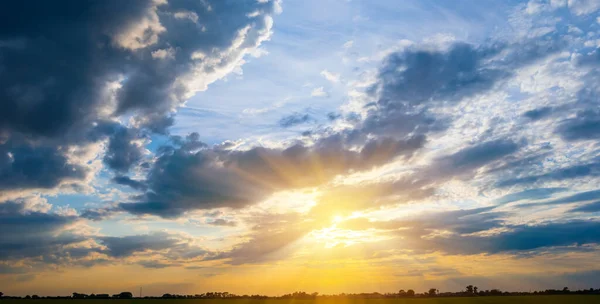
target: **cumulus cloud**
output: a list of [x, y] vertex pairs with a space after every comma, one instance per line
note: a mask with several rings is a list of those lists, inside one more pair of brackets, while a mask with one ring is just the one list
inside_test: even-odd
[[[184, 1], [151, 0], [126, 2], [110, 0], [105, 1], [72, 1], [60, 3], [29, 1], [7, 4], [0, 14], [0, 41], [20, 41], [12, 47], [0, 47], [0, 70], [14, 72], [0, 74], [0, 180], [6, 180], [4, 188], [50, 188], [68, 180], [82, 179], [86, 172], [81, 165], [70, 163], [69, 145], [83, 146], [111, 137], [105, 162], [110, 167], [123, 173], [140, 159], [140, 146], [135, 144], [141, 129], [164, 133], [166, 128], [173, 123], [172, 112], [195, 92], [205, 89], [208, 84], [223, 77], [243, 63], [242, 58], [271, 36], [272, 16], [280, 9], [276, 1], [206, 2], [195, 4]], [[114, 132], [99, 132], [97, 127], [123, 116], [133, 116], [135, 129], [115, 128]], [[22, 161], [27, 159], [29, 164], [27, 169]], [[182, 12], [191, 17], [182, 19]]]
[[0, 145], [0, 190], [6, 191], [11, 190], [33, 189], [40, 188], [49, 189], [58, 186], [61, 182], [81, 180], [88, 174], [89, 168], [80, 163], [72, 162], [69, 158], [68, 151], [65, 147], [51, 146], [41, 146], [28, 143], [16, 143], [11, 140]]

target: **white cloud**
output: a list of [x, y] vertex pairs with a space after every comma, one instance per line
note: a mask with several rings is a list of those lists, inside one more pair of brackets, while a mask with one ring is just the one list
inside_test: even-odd
[[333, 73], [327, 70], [324, 70], [320, 72], [320, 76], [321, 75], [329, 81], [333, 83], [335, 83], [339, 82], [340, 78], [340, 74], [338, 73]]
[[175, 50], [172, 48], [169, 48], [165, 49], [160, 49], [156, 50], [151, 53], [152, 58], [157, 59], [173, 59], [175, 56]]
[[197, 23], [198, 19], [198, 15], [194, 12], [186, 11], [175, 12], [174, 17], [177, 19], [187, 19], [195, 23]]
[[352, 40], [350, 40], [348, 41], [343, 44], [343, 48], [348, 49], [352, 47], [354, 43], [354, 41]]
[[569, 0], [568, 5], [571, 11], [577, 15], [586, 15], [594, 12], [600, 9], [600, 0]]
[[319, 87], [312, 90], [311, 95], [313, 97], [328, 97], [329, 95], [330, 94], [324, 91], [324, 87]]

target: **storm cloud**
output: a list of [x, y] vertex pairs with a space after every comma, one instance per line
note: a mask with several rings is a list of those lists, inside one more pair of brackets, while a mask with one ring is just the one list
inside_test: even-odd
[[[110, 137], [105, 163], [114, 170], [125, 172], [142, 157], [140, 147], [135, 145], [140, 130], [163, 133], [173, 122], [172, 114], [182, 102], [214, 81], [223, 77], [242, 63], [241, 59], [271, 36], [272, 16], [280, 9], [277, 1], [203, 1], [199, 2], [150, 0], [130, 1], [103, 0], [99, 1], [67, 1], [53, 4], [43, 1], [26, 1], [6, 3], [0, 13], [0, 71], [11, 71], [0, 75], [0, 178], [3, 189], [51, 188], [67, 180], [83, 179], [85, 173], [83, 169], [69, 162], [70, 152], [67, 146], [82, 146]], [[132, 118], [134, 130], [124, 126], [115, 128], [113, 132], [98, 132], [98, 126], [125, 115]], [[22, 164], [22, 160], [28, 160], [29, 165]]]

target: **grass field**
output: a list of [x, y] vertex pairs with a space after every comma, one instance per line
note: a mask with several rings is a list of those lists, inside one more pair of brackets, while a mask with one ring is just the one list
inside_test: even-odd
[[505, 304], [512, 303], [535, 304], [557, 304], [561, 303], [576, 304], [595, 304], [600, 303], [600, 295], [569, 295], [569, 296], [557, 295], [553, 296], [526, 296], [492, 297], [477, 297], [433, 298], [393, 299], [350, 299], [338, 300], [328, 299], [306, 300], [278, 299], [259, 300], [251, 299], [142, 299], [120, 300], [103, 300], [99, 299], [83, 300], [62, 299], [56, 300], [47, 300], [1, 299], [0, 303], [5, 304], [42, 304], [50, 302], [55, 303], [63, 302], [71, 304], [102, 304], [106, 302], [117, 304], [218, 304], [327, 304]]

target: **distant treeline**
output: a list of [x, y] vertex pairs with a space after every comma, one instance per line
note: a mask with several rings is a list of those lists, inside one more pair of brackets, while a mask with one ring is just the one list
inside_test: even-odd
[[[192, 295], [164, 294], [160, 297], [156, 296], [145, 296], [140, 298], [147, 299], [305, 299], [328, 298], [334, 299], [339, 298], [370, 298], [374, 299], [381, 298], [442, 297], [470, 297], [493, 296], [525, 296], [548, 295], [600, 295], [600, 289], [593, 289], [571, 290], [567, 287], [560, 289], [549, 289], [541, 291], [525, 292], [514, 292], [502, 291], [498, 289], [484, 290], [479, 290], [478, 286], [468, 285], [464, 291], [454, 292], [441, 292], [435, 288], [430, 288], [427, 292], [418, 293], [411, 289], [405, 290], [401, 290], [396, 293], [360, 293], [354, 294], [350, 293], [334, 294], [330, 295], [316, 293], [296, 292], [279, 296], [253, 295], [238, 295], [226, 292], [210, 292]], [[131, 299], [135, 297], [131, 292], [123, 292], [111, 295], [107, 294], [91, 294], [73, 293], [72, 296], [48, 296], [28, 295], [24, 297], [9, 296], [5, 296], [0, 291], [0, 299]]]

